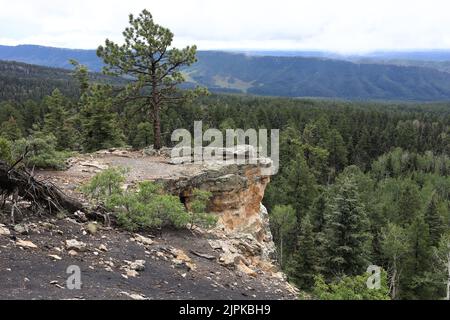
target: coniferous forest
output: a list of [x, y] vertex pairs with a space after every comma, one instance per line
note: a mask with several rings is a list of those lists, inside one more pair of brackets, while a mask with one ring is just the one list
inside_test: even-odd
[[[170, 133], [177, 128], [192, 128], [194, 121], [203, 120], [205, 128], [281, 128], [280, 172], [270, 182], [264, 201], [271, 214], [271, 228], [280, 254], [278, 258], [291, 281], [304, 291], [320, 297], [324, 285], [336, 284], [334, 299], [347, 289], [356, 295], [354, 288], [358, 286], [358, 276], [364, 274], [369, 265], [382, 266], [385, 271], [386, 294], [381, 298], [404, 299], [438, 299], [446, 296], [447, 267], [444, 258], [449, 239], [450, 221], [450, 110], [447, 104], [404, 104], [251, 97], [235, 95], [210, 95], [181, 106], [164, 108], [161, 122], [164, 145], [171, 146]], [[73, 89], [84, 93], [77, 98], [64, 95], [57, 89], [43, 99], [20, 102], [9, 100], [0, 102], [1, 139], [0, 143], [2, 159], [15, 159], [30, 145], [28, 164], [43, 168], [63, 169], [67, 157], [78, 152], [89, 152], [112, 147], [131, 146], [137, 149], [153, 145], [153, 126], [144, 115], [135, 112], [133, 103], [119, 104], [110, 96], [111, 87], [88, 83], [81, 67], [76, 73], [79, 85]]]

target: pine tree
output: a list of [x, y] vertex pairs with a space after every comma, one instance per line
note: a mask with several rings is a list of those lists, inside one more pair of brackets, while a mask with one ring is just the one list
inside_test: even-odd
[[414, 219], [408, 230], [409, 236], [409, 242], [411, 246], [410, 254], [408, 254], [405, 271], [402, 283], [402, 292], [401, 297], [405, 299], [429, 299], [432, 295], [435, 288], [432, 284], [432, 279], [430, 276], [432, 256], [432, 248], [430, 244], [429, 231], [428, 225], [424, 221], [423, 217], [419, 216]]
[[86, 105], [82, 106], [81, 113], [82, 141], [83, 149], [87, 152], [95, 151], [123, 145], [123, 135], [120, 130], [117, 121], [116, 114], [112, 112], [112, 99], [108, 93], [108, 88], [99, 85], [97, 86], [93, 86], [89, 95], [86, 100]]
[[297, 219], [301, 220], [305, 215], [317, 195], [317, 184], [314, 176], [307, 164], [303, 154], [297, 154], [295, 158], [285, 167], [280, 177], [280, 182], [283, 187], [282, 198], [285, 199], [284, 203], [292, 204], [297, 213]]
[[72, 149], [77, 138], [77, 133], [73, 125], [69, 110], [70, 108], [66, 99], [58, 89], [55, 89], [52, 93], [52, 95], [45, 98], [44, 102], [48, 111], [45, 115], [44, 120], [43, 132], [46, 134], [52, 134], [56, 137], [57, 143], [57, 149], [61, 150], [68, 149]]
[[0, 127], [0, 136], [10, 141], [14, 141], [20, 139], [22, 136], [22, 132], [15, 118], [11, 117], [8, 121], [3, 122]]
[[398, 220], [398, 224], [404, 227], [412, 223], [419, 214], [421, 206], [420, 193], [417, 186], [413, 181], [407, 180], [401, 187], [400, 193], [398, 201], [398, 214], [397, 218]]
[[330, 215], [328, 218], [327, 235], [328, 263], [327, 269], [329, 274], [338, 273], [349, 275], [357, 275], [363, 273], [367, 267], [367, 259], [370, 255], [367, 244], [368, 240], [368, 236], [367, 232], [368, 224], [365, 208], [361, 203], [356, 183], [348, 177], [343, 177], [338, 183], [335, 196], [331, 199], [330, 208]]
[[295, 283], [302, 289], [310, 289], [314, 284], [314, 277], [320, 273], [320, 265], [319, 258], [320, 252], [316, 246], [315, 235], [313, 229], [313, 225], [311, 221], [311, 217], [307, 214], [303, 219], [300, 225], [300, 229], [298, 238], [297, 249], [292, 258], [292, 269], [290, 273]]
[[[159, 150], [162, 146], [161, 135], [161, 113], [163, 107], [186, 101], [194, 92], [178, 90], [179, 85], [185, 81], [182, 71], [183, 66], [188, 66], [196, 62], [196, 46], [189, 46], [181, 50], [172, 47], [173, 34], [170, 30], [155, 23], [150, 11], [144, 10], [136, 17], [129, 15], [129, 25], [123, 33], [125, 40], [123, 45], [119, 45], [107, 39], [104, 46], [100, 46], [97, 51], [98, 56], [102, 58], [106, 64], [105, 72], [111, 75], [120, 76], [129, 76], [129, 82], [124, 93], [128, 101], [140, 101], [140, 107], [145, 106], [146, 113], [150, 115], [153, 121], [154, 137], [154, 147]], [[204, 93], [204, 90], [199, 90], [195, 93]]]
[[147, 147], [151, 145], [153, 140], [153, 128], [150, 122], [142, 122], [137, 125], [136, 135], [133, 141], [133, 147], [138, 148], [143, 148]]
[[430, 236], [430, 244], [433, 246], [437, 246], [444, 230], [443, 223], [438, 208], [438, 199], [437, 194], [434, 193], [431, 198], [431, 199], [426, 208], [425, 215], [425, 222], [428, 224]]
[[330, 134], [330, 138], [328, 140], [326, 148], [329, 152], [329, 166], [337, 172], [339, 172], [344, 169], [347, 164], [347, 151], [345, 143], [340, 133], [335, 129], [333, 129]]

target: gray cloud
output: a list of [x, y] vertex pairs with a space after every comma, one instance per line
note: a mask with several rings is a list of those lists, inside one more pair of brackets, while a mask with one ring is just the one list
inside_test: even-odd
[[318, 49], [345, 52], [368, 51], [379, 49], [417, 49], [450, 48], [450, 20], [448, 16], [450, 5], [447, 0], [429, 0], [425, 1], [405, 0], [342, 0], [338, 1], [332, 0], [237, 0], [219, 1], [197, 0], [186, 1], [180, 0], [163, 1], [157, 0], [82, 0], [70, 2], [64, 2], [56, 0], [22, 0], [18, 1], [0, 0], [0, 44], [18, 44], [27, 43], [75, 48], [96, 48], [106, 37], [120, 42], [122, 30], [126, 27], [128, 13], [138, 13], [145, 7], [152, 12], [157, 22], [168, 27], [175, 33], [176, 39], [175, 45], [182, 46], [195, 43], [202, 49], [242, 48], [247, 49]]

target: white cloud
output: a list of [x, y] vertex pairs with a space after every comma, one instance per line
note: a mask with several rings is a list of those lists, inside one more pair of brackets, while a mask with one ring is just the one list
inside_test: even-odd
[[0, 0], [0, 44], [18, 44], [27, 43], [75, 48], [96, 48], [106, 37], [120, 42], [121, 33], [127, 24], [129, 13], [138, 13], [145, 8], [149, 9], [157, 22], [170, 28], [175, 34], [175, 45], [182, 46], [195, 43], [202, 49], [240, 48], [249, 49], [318, 49], [344, 52], [367, 51], [378, 49], [417, 49], [450, 48], [450, 20], [448, 16], [450, 5], [447, 0], [428, 0], [424, 1], [404, 0], [313, 0], [229, 0], [225, 1], [203, 0], [171, 0], [167, 1], [155, 0], [83, 0], [67, 2], [55, 0]]

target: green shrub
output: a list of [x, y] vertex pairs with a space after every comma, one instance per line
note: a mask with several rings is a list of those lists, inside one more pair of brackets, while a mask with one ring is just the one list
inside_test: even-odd
[[57, 151], [56, 148], [57, 141], [53, 134], [45, 134], [36, 130], [28, 139], [23, 138], [16, 141], [13, 148], [12, 153], [14, 159], [22, 156], [28, 148], [28, 152], [23, 162], [29, 167], [35, 167], [45, 169], [51, 169], [62, 170], [66, 168], [66, 162], [69, 157], [73, 155], [73, 153], [68, 151]]
[[157, 228], [171, 226], [178, 228], [184, 228], [188, 223], [190, 217], [178, 197], [169, 195], [163, 194], [162, 189], [159, 185], [151, 182], [143, 182], [139, 184], [138, 190], [134, 190], [120, 194], [118, 192], [107, 199], [107, 208], [113, 211], [117, 212], [118, 222], [122, 227], [131, 231], [148, 228]]
[[381, 275], [381, 285], [380, 289], [368, 289], [367, 282], [369, 275], [367, 274], [353, 277], [345, 276], [338, 281], [329, 284], [325, 282], [324, 278], [321, 276], [315, 276], [315, 284], [313, 294], [316, 299], [321, 300], [390, 300], [389, 289], [387, 283], [387, 274], [384, 270]]
[[118, 167], [114, 167], [105, 170], [100, 173], [96, 175], [85, 185], [80, 190], [89, 197], [89, 198], [98, 202], [101, 201], [105, 202], [112, 196], [117, 195], [121, 195], [123, 191], [122, 187], [126, 179], [125, 175], [128, 171], [127, 169]]
[[213, 228], [217, 225], [218, 219], [217, 215], [211, 214], [206, 212], [208, 202], [212, 195], [212, 193], [207, 191], [203, 191], [196, 188], [193, 193], [193, 200], [190, 204], [190, 218], [191, 228], [197, 226], [208, 229]]
[[7, 139], [0, 137], [0, 160], [2, 160], [8, 163], [10, 163], [12, 159], [12, 156], [11, 151], [12, 153], [11, 147], [11, 143]]
[[133, 231], [148, 228], [157, 228], [171, 226], [178, 228], [183, 228], [190, 222], [190, 216], [181, 202], [178, 197], [165, 194], [161, 186], [152, 182], [141, 182], [136, 189], [124, 191], [123, 186], [125, 179], [126, 170], [122, 168], [110, 168], [94, 176], [89, 183], [82, 187], [82, 192], [86, 194], [91, 199], [104, 204], [106, 208], [117, 214], [117, 220], [119, 225], [128, 230]]

